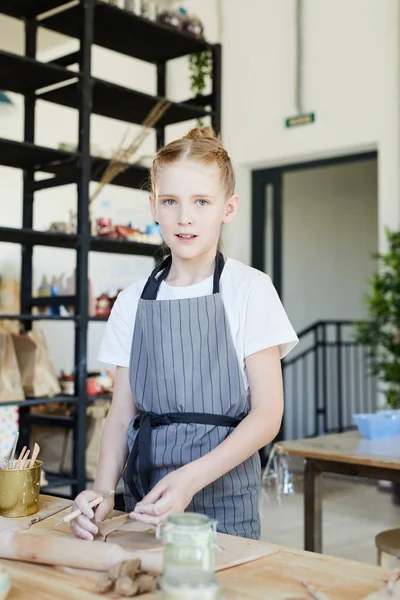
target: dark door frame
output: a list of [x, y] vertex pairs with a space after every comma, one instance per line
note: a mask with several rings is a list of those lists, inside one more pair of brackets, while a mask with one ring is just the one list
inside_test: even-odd
[[251, 229], [252, 239], [251, 246], [252, 266], [262, 271], [266, 269], [265, 258], [266, 254], [265, 233], [267, 216], [266, 211], [266, 188], [268, 184], [272, 186], [273, 239], [272, 252], [272, 271], [271, 276], [275, 287], [281, 299], [283, 295], [282, 282], [282, 271], [283, 253], [282, 232], [283, 228], [282, 215], [282, 182], [284, 174], [291, 171], [296, 171], [374, 159], [378, 159], [378, 151], [371, 151], [362, 153], [339, 156], [323, 159], [284, 165], [272, 168], [252, 170], [252, 222]]

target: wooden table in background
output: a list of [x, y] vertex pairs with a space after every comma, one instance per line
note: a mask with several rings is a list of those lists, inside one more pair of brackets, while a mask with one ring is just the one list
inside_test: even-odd
[[[218, 578], [223, 587], [222, 594], [224, 600], [311, 600], [301, 583], [302, 579], [314, 586], [326, 595], [327, 600], [362, 600], [369, 594], [385, 586], [390, 574], [388, 570], [378, 567], [278, 546], [274, 546], [276, 552], [256, 561], [226, 570], [218, 573]], [[97, 573], [30, 564], [6, 560], [0, 560], [11, 576], [12, 587], [8, 600], [93, 600], [101, 598], [117, 598], [116, 594], [99, 595], [94, 592], [95, 583], [99, 576]], [[53, 526], [55, 517], [32, 526], [29, 532], [45, 534]], [[42, 497], [47, 509], [59, 504], [61, 499], [56, 498]], [[153, 595], [140, 596], [144, 600], [159, 600], [161, 596]]]
[[400, 435], [387, 440], [371, 440], [364, 438], [356, 431], [291, 441], [280, 442], [276, 444], [276, 452], [282, 452], [305, 459], [304, 488], [304, 550], [322, 553], [322, 500], [321, 479], [322, 473], [332, 473], [349, 476], [400, 482]]

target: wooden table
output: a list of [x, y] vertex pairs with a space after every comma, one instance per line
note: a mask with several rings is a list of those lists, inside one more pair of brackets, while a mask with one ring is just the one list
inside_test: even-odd
[[[224, 600], [312, 600], [300, 582], [304, 580], [309, 584], [314, 586], [326, 596], [326, 600], [362, 600], [369, 594], [385, 586], [390, 575], [389, 571], [382, 568], [278, 546], [274, 546], [276, 552], [256, 561], [226, 570], [218, 573], [218, 578], [223, 587], [222, 594]], [[115, 594], [100, 596], [93, 591], [99, 573], [89, 572], [30, 564], [15, 561], [1, 560], [0, 564], [6, 568], [12, 578], [12, 587], [8, 600], [25, 600], [30, 597], [39, 600], [93, 600], [101, 598], [117, 598]], [[33, 526], [27, 533], [45, 533], [52, 526], [43, 521]], [[144, 600], [159, 600], [161, 596], [153, 595], [140, 596]], [[56, 505], [61, 499], [54, 499]]]
[[[222, 595], [225, 600], [312, 600], [300, 582], [304, 579], [325, 594], [328, 600], [362, 600], [369, 594], [385, 586], [390, 574], [386, 569], [326, 556], [280, 547], [278, 552], [266, 558], [222, 572], [217, 577], [223, 585]], [[9, 561], [0, 561], [10, 574], [12, 581], [12, 587], [8, 600], [26, 600], [30, 598], [37, 600], [88, 600], [116, 598], [116, 594], [99, 595], [93, 592], [95, 576], [91, 579], [77, 573], [68, 573], [56, 568]], [[140, 596], [141, 600], [161, 600], [157, 595]]]
[[285, 453], [305, 459], [304, 488], [304, 549], [310, 551], [322, 553], [322, 504], [321, 481], [322, 473], [332, 473], [344, 475], [400, 482], [400, 435], [387, 440], [371, 440], [361, 437], [358, 432], [347, 432], [293, 441], [280, 442], [276, 444], [276, 451]]

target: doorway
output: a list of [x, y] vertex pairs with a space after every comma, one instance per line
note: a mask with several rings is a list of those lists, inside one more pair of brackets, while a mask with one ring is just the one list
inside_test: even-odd
[[269, 274], [300, 339], [298, 347], [283, 362], [285, 382], [285, 412], [284, 425], [277, 439], [292, 439], [347, 428], [352, 422], [352, 412], [359, 396], [364, 366], [361, 348], [354, 348], [352, 337], [353, 322], [364, 315], [362, 297], [367, 288], [367, 282], [375, 267], [374, 254], [377, 250], [378, 210], [377, 185], [377, 152], [360, 154], [253, 171], [252, 178], [252, 266]]
[[[312, 319], [311, 310], [308, 316], [291, 310], [293, 291], [289, 283], [294, 274], [293, 262], [295, 257], [298, 267], [310, 263], [310, 256], [307, 247], [314, 256], [315, 267], [318, 260], [325, 265], [317, 271], [323, 271], [324, 266], [334, 275], [332, 269], [344, 260], [337, 251], [343, 242], [354, 258], [351, 264], [356, 265], [361, 253], [376, 252], [377, 226], [377, 151], [360, 154], [282, 166], [269, 169], [255, 170], [252, 174], [252, 266], [269, 274], [296, 327], [301, 328], [307, 326]], [[302, 291], [307, 297], [307, 289], [316, 296], [309, 281], [305, 281]], [[337, 260], [329, 262], [324, 254], [324, 247], [331, 257], [337, 256]], [[319, 318], [324, 318], [321, 307], [313, 307]], [[368, 277], [368, 267], [363, 269]], [[359, 315], [345, 315], [350, 318]], [[304, 235], [297, 235], [300, 230]], [[313, 280], [319, 279], [319, 274]]]

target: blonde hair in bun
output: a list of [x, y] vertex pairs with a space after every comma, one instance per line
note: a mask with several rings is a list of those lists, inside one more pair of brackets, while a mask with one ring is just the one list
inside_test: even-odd
[[157, 153], [152, 165], [150, 172], [150, 178], [151, 188], [154, 195], [155, 193], [158, 171], [162, 168], [177, 162], [183, 158], [196, 162], [208, 165], [216, 165], [220, 171], [221, 181], [227, 198], [234, 194], [235, 184], [235, 180], [231, 160], [228, 153], [223, 146], [219, 137], [215, 133], [211, 127], [206, 127], [197, 127], [192, 129], [182, 138], [174, 141], [161, 148]]

